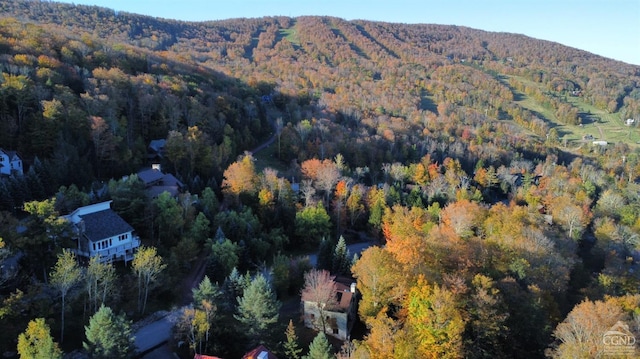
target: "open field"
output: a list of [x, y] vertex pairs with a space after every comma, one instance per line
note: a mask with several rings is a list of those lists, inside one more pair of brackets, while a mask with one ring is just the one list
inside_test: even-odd
[[[572, 143], [576, 144], [584, 142], [584, 136], [591, 135], [594, 140], [599, 140], [606, 141], [610, 143], [617, 143], [622, 142], [632, 146], [636, 146], [640, 145], [640, 128], [633, 126], [626, 126], [625, 121], [619, 113], [609, 113], [606, 111], [595, 107], [585, 102], [582, 98], [574, 96], [567, 96], [566, 101], [578, 109], [583, 125], [581, 126], [566, 125], [559, 122], [552, 110], [544, 106], [525, 94], [515, 90], [516, 95], [520, 98], [517, 103], [524, 108], [534, 112], [549, 124], [553, 128], [557, 130], [562, 140], [566, 139], [568, 144]], [[545, 91], [543, 85], [534, 82], [521, 77], [513, 77], [528, 86], [537, 86], [541, 91]]]

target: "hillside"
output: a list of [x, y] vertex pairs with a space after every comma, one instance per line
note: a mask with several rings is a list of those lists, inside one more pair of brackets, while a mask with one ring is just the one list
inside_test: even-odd
[[[613, 142], [635, 143], [638, 135], [600, 137], [600, 133], [592, 124], [607, 131], [623, 130], [624, 121], [639, 114], [639, 68], [553, 43], [505, 33], [492, 33], [455, 26], [391, 24], [317, 17], [244, 19], [202, 23], [188, 23], [114, 12], [109, 9], [34, 1], [9, 1], [2, 4], [2, 15], [52, 28], [58, 36], [74, 39], [66, 49], [79, 54], [73, 59], [61, 59], [90, 72], [97, 67], [120, 67], [131, 77], [147, 73], [157, 75], [168, 68], [173, 71], [180, 67], [207, 72], [215, 71], [240, 81], [259, 95], [271, 95], [284, 124], [295, 124], [304, 119], [314, 120], [331, 134], [328, 157], [340, 152], [358, 166], [369, 165], [346, 148], [351, 136], [367, 138], [375, 153], [390, 137], [425, 148], [425, 142], [447, 140], [442, 128], [432, 125], [444, 122], [463, 123], [474, 133], [495, 141], [497, 128], [481, 134], [482, 124], [500, 127], [522, 151], [541, 152], [536, 147], [554, 127], [559, 140], [568, 139], [565, 147], [576, 148], [585, 133]], [[112, 51], [128, 53], [137, 61], [124, 66], [99, 62], [100, 56]], [[144, 140], [168, 132], [166, 127], [150, 129]], [[65, 46], [58, 44], [51, 51], [60, 53]], [[74, 90], [78, 93], [88, 90], [85, 86]], [[301, 159], [310, 157], [318, 152], [302, 155]], [[182, 125], [189, 125], [188, 120], [180, 118]], [[12, 55], [20, 55], [14, 48]]]
[[[252, 343], [267, 342], [281, 356], [285, 325], [282, 321], [255, 332], [250, 313], [239, 320], [239, 299], [256, 280], [256, 272], [267, 273], [276, 297], [288, 303], [288, 318], [300, 317], [296, 306], [309, 262], [299, 255], [314, 254], [319, 267], [356, 278], [361, 301], [357, 316], [366, 328], [352, 345], [358, 358], [466, 357], [470, 358], [557, 357], [602, 350], [600, 337], [618, 320], [630, 322], [640, 303], [640, 200], [640, 68], [554, 43], [516, 34], [487, 32], [459, 26], [390, 23], [322, 17], [275, 17], [192, 23], [45, 1], [9, 0], [0, 3], [0, 148], [23, 158], [25, 173], [0, 176], [0, 264], [21, 258], [14, 273], [0, 272], [0, 326], [8, 335], [0, 335], [0, 351], [15, 349], [15, 340], [31, 319], [45, 317], [56, 340], [65, 332], [82, 331], [100, 299], [80, 286], [70, 292], [67, 329], [59, 327], [59, 297], [48, 283], [57, 257], [73, 239], [56, 218], [85, 204], [111, 200], [114, 211], [135, 229], [143, 245], [155, 248], [167, 267], [149, 292], [149, 308], [165, 309], [183, 299], [175, 293], [193, 268], [202, 269], [216, 286], [209, 282], [207, 304], [194, 303], [193, 318], [181, 318], [179, 337], [189, 344], [182, 357], [192, 357], [197, 344], [225, 357], [240, 357]], [[122, 285], [106, 286], [100, 301], [136, 320], [142, 317], [137, 279], [128, 266], [118, 266], [112, 277]], [[135, 173], [154, 162], [182, 182], [180, 194], [149, 197]], [[613, 313], [599, 328], [588, 327], [592, 349], [573, 341], [567, 320], [579, 328], [600, 313], [589, 304]], [[363, 238], [375, 244], [352, 262], [342, 236], [349, 242]], [[152, 140], [166, 140], [164, 152], [148, 153]], [[308, 345], [315, 332], [294, 323]], [[81, 348], [80, 337], [64, 342], [64, 351]]]

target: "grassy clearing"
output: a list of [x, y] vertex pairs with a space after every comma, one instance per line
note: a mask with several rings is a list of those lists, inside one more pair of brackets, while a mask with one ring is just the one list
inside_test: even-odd
[[[636, 127], [630, 127], [625, 125], [624, 121], [617, 112], [612, 114], [604, 110], [595, 107], [585, 102], [579, 97], [567, 96], [566, 101], [578, 109], [580, 117], [584, 125], [580, 126], [566, 125], [559, 122], [552, 110], [546, 108], [525, 94], [516, 91], [517, 96], [521, 97], [517, 103], [524, 108], [534, 112], [547, 121], [551, 127], [556, 129], [563, 140], [566, 139], [568, 143], [576, 143], [591, 142], [583, 140], [585, 136], [590, 135], [596, 140], [600, 140], [607, 141], [611, 143], [617, 143], [621, 142], [636, 146], [640, 144], [640, 130]], [[513, 77], [529, 86], [535, 86], [544, 91], [543, 86], [521, 77]]]
[[290, 42], [295, 45], [300, 45], [300, 42], [298, 38], [296, 30], [293, 28], [286, 28], [288, 29], [283, 29], [279, 30], [280, 35], [287, 39]]
[[255, 161], [256, 172], [260, 173], [267, 167], [275, 169], [281, 172], [285, 172], [288, 168], [287, 164], [282, 161], [278, 159], [278, 140], [276, 139], [273, 143], [265, 148], [258, 152], [253, 154]]

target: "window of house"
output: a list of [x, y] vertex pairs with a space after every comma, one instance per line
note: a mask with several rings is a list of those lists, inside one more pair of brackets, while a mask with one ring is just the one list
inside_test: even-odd
[[112, 246], [112, 238], [110, 238], [109, 241], [109, 246]]
[[333, 330], [333, 334], [337, 335], [338, 333], [339, 335], [339, 329], [336, 327], [334, 327]]
[[97, 250], [96, 249], [96, 243], [93, 243], [93, 251]]

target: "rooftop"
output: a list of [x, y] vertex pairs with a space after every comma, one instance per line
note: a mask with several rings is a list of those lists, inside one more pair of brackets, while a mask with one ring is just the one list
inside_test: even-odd
[[134, 229], [116, 213], [110, 209], [79, 216], [84, 221], [84, 235], [91, 241], [97, 241], [116, 236], [125, 233], [134, 231]]

